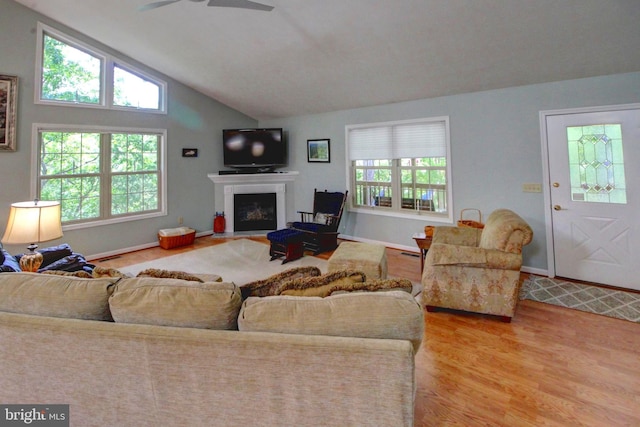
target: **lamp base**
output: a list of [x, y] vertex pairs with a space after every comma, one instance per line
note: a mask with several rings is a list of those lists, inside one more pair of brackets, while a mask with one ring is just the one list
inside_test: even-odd
[[41, 253], [33, 251], [36, 247], [37, 249], [37, 245], [32, 245], [27, 248], [31, 251], [29, 253], [25, 253], [20, 259], [20, 267], [22, 271], [29, 272], [37, 272], [39, 268], [43, 261], [43, 257]]

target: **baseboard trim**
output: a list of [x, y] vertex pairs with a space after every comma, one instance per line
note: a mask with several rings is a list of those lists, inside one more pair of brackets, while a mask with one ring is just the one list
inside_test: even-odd
[[[109, 258], [127, 253], [138, 251], [155, 247], [159, 246], [159, 243], [156, 239], [156, 241], [134, 246], [122, 248], [115, 250], [86, 256], [87, 261], [93, 261], [102, 259]], [[196, 233], [196, 237], [202, 237], [214, 234], [212, 229], [205, 231]]]

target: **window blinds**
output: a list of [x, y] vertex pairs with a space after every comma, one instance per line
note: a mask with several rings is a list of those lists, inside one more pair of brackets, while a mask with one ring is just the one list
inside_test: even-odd
[[352, 128], [348, 130], [348, 152], [350, 160], [366, 160], [435, 157], [446, 157], [446, 123], [443, 119], [438, 121], [419, 122]]

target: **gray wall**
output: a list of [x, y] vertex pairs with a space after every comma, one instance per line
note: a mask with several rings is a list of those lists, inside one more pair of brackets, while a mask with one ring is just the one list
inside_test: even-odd
[[[12, 1], [0, 0], [0, 28], [2, 32], [0, 39], [0, 74], [17, 75], [19, 79], [17, 146], [17, 152], [0, 152], [0, 175], [2, 186], [0, 193], [0, 230], [4, 231], [11, 202], [30, 200], [30, 185], [31, 127], [33, 123], [88, 124], [106, 126], [143, 127], [167, 129], [167, 146], [168, 216], [79, 230], [67, 231], [62, 239], [40, 245], [50, 245], [67, 242], [78, 252], [88, 255], [106, 253], [123, 248], [130, 248], [157, 241], [157, 229], [178, 226], [178, 217], [184, 217], [184, 224], [201, 231], [211, 231], [214, 212], [214, 186], [206, 174], [222, 168], [221, 144], [220, 140], [223, 127], [256, 126], [256, 121], [147, 67], [36, 13]], [[67, 107], [54, 107], [34, 104], [34, 81], [37, 32], [36, 27], [38, 20], [90, 44], [166, 81], [168, 85], [168, 115], [147, 114]], [[182, 148], [199, 148], [199, 158], [181, 158]], [[6, 247], [12, 253], [24, 252], [24, 247], [14, 245]]]
[[[478, 208], [486, 215], [497, 208], [509, 208], [520, 214], [534, 229], [534, 241], [524, 249], [524, 265], [534, 269], [546, 270], [547, 266], [544, 206], [543, 193], [523, 193], [522, 183], [543, 183], [543, 175], [539, 112], [544, 110], [632, 103], [640, 102], [640, 72], [474, 93], [342, 111], [324, 114], [260, 122], [261, 126], [281, 125], [288, 129], [291, 155], [289, 170], [301, 170], [301, 176], [295, 186], [295, 210], [310, 209], [313, 187], [335, 190], [347, 188], [347, 177], [345, 161], [345, 125], [438, 116], [450, 116], [454, 220], [458, 218], [462, 208]], [[401, 247], [414, 248], [412, 234], [423, 229], [426, 221], [407, 219], [391, 219], [387, 217], [353, 213], [348, 213], [341, 224], [341, 233], [361, 239], [385, 242]], [[306, 159], [306, 139], [331, 138], [331, 163], [308, 164]]]

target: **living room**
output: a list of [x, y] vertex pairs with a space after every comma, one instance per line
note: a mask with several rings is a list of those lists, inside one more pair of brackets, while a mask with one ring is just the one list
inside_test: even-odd
[[[450, 124], [452, 181], [451, 226], [463, 208], [479, 208], [485, 215], [498, 208], [513, 209], [533, 228], [533, 241], [523, 249], [523, 271], [545, 276], [548, 271], [547, 210], [543, 193], [522, 191], [525, 183], [543, 183], [544, 166], [541, 147], [540, 111], [640, 103], [640, 70], [634, 60], [622, 61], [619, 72], [604, 71], [593, 75], [572, 74], [559, 79], [499, 88], [479, 89], [408, 100], [403, 99], [364, 106], [273, 117], [259, 117], [227, 105], [223, 97], [218, 100], [182, 83], [178, 79], [138, 61], [134, 55], [126, 56], [105, 43], [24, 6], [28, 1], [1, 0], [0, 26], [4, 36], [0, 40], [1, 74], [18, 76], [17, 149], [13, 152], [0, 152], [0, 172], [5, 184], [0, 195], [0, 224], [5, 224], [11, 203], [28, 200], [35, 196], [33, 140], [34, 124], [117, 126], [166, 130], [166, 214], [136, 221], [118, 222], [87, 228], [66, 227], [64, 237], [50, 244], [65, 242], [88, 256], [101, 257], [157, 245], [157, 230], [185, 224], [205, 235], [211, 232], [215, 212], [223, 210], [224, 196], [207, 176], [224, 169], [221, 142], [223, 128], [285, 128], [289, 151], [288, 171], [300, 171], [296, 181], [287, 187], [286, 221], [296, 220], [296, 211], [310, 209], [314, 189], [345, 190], [349, 180], [346, 163], [345, 127], [351, 125], [447, 116]], [[167, 114], [150, 114], [42, 105], [34, 102], [38, 28], [39, 22], [92, 46], [167, 82]], [[346, 210], [339, 229], [343, 238], [373, 242], [408, 251], [417, 250], [411, 236], [428, 224], [438, 225], [443, 223], [422, 219], [363, 214]], [[331, 162], [311, 163], [307, 157], [307, 140], [326, 139], [331, 141]], [[495, 62], [495, 68], [478, 68], [475, 87], [482, 87], [484, 75], [497, 73], [503, 64]], [[185, 2], [170, 7], [206, 8], [204, 4]], [[198, 149], [198, 157], [182, 157], [185, 147]], [[623, 33], [630, 40], [637, 40], [636, 27]], [[24, 246], [6, 246], [13, 253], [24, 252]], [[622, 48], [624, 55], [635, 57], [635, 48]], [[625, 14], [632, 20], [637, 12]]]
[[[348, 180], [345, 158], [345, 125], [445, 116], [449, 116], [451, 139], [452, 196], [450, 218], [455, 218], [463, 208], [476, 208], [487, 214], [500, 207], [516, 210], [534, 229], [534, 241], [524, 249], [524, 270], [543, 275], [547, 270], [547, 247], [543, 193], [522, 192], [524, 183], [543, 183], [539, 111], [638, 102], [639, 73], [626, 73], [459, 94], [322, 113], [257, 120], [229, 107], [127, 57], [121, 59], [168, 82], [168, 114], [150, 114], [50, 106], [34, 104], [33, 82], [36, 59], [37, 23], [41, 22], [119, 58], [118, 52], [13, 1], [3, 1], [2, 23], [5, 34], [12, 34], [0, 41], [0, 50], [4, 58], [12, 58], [1, 72], [19, 77], [17, 131], [18, 151], [0, 155], [0, 167], [5, 178], [13, 182], [0, 195], [0, 218], [7, 218], [10, 203], [26, 200], [34, 196], [31, 144], [33, 123], [112, 125], [166, 129], [168, 137], [166, 215], [139, 221], [114, 223], [97, 227], [65, 230], [64, 241], [88, 255], [104, 255], [127, 248], [135, 248], [154, 243], [158, 229], [177, 226], [179, 219], [199, 232], [211, 231], [214, 212], [223, 210], [224, 195], [217, 191], [207, 175], [223, 169], [221, 141], [222, 129], [248, 127], [281, 127], [286, 131], [290, 159], [285, 170], [301, 171], [298, 179], [288, 188], [287, 221], [296, 220], [295, 211], [310, 209], [314, 188], [337, 190], [347, 188]], [[415, 249], [411, 236], [429, 222], [419, 217], [407, 218], [352, 213], [346, 210], [340, 231], [343, 236], [365, 241], [373, 241], [404, 249]], [[306, 141], [325, 137], [331, 141], [331, 163], [311, 163], [307, 162]], [[181, 158], [182, 149], [188, 147], [200, 150], [197, 158]]]

